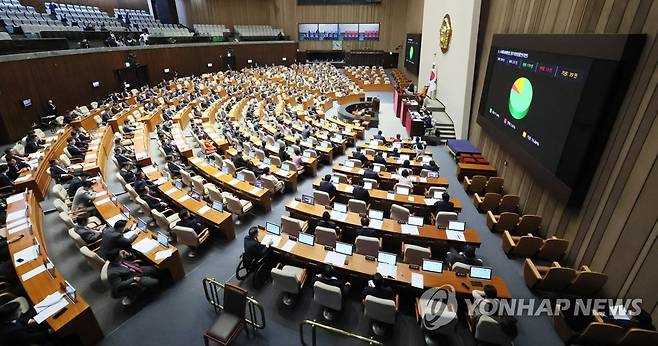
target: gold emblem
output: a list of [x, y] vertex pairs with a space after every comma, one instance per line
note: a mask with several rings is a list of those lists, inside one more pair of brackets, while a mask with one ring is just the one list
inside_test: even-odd
[[446, 14], [443, 19], [442, 24], [440, 30], [440, 45], [441, 51], [445, 54], [448, 50], [450, 45], [452, 33], [452, 25], [450, 15]]

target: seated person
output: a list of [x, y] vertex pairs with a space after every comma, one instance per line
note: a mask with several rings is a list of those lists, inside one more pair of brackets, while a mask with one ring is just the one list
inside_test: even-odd
[[497, 290], [495, 286], [487, 284], [483, 286], [483, 290], [472, 290], [473, 301], [471, 321], [476, 327], [480, 317], [481, 317], [484, 312], [494, 311], [494, 306], [498, 305], [497, 298]]
[[67, 144], [67, 149], [70, 155], [75, 158], [84, 159], [85, 153], [86, 155], [86, 150], [83, 149], [77, 146], [74, 138], [70, 138], [67, 140], [68, 146]]
[[258, 261], [262, 258], [266, 256], [268, 250], [268, 246], [273, 245], [273, 240], [267, 246], [260, 243], [257, 238], [258, 232], [258, 227], [251, 227], [248, 232], [244, 239], [244, 252], [243, 257], [245, 264], [247, 268]]
[[324, 228], [334, 229], [336, 232], [337, 236], [340, 236], [341, 230], [336, 224], [335, 222], [331, 221], [331, 216], [329, 212], [324, 210], [321, 220], [317, 223], [316, 227], [326, 227]]
[[130, 260], [126, 251], [118, 251], [108, 258], [110, 262], [107, 273], [113, 297], [123, 297], [122, 301], [122, 305], [127, 306], [131, 304], [139, 295], [147, 291], [151, 291], [158, 288], [160, 283], [161, 272], [156, 266], [146, 266], [142, 265], [138, 262]]
[[410, 177], [409, 170], [403, 168], [400, 175], [398, 175], [398, 183], [401, 184], [412, 187], [413, 189], [413, 181]]
[[89, 174], [83, 172], [78, 175], [74, 176], [73, 177], [70, 181], [67, 187], [67, 194], [69, 197], [73, 197], [77, 191], [79, 187], [81, 187], [84, 181], [85, 181], [89, 178]]
[[135, 163], [134, 158], [133, 158], [125, 153], [124, 152], [120, 147], [116, 147], [114, 150], [114, 155], [120, 167], [126, 164], [131, 164]]
[[375, 273], [372, 280], [369, 280], [367, 285], [364, 290], [363, 293], [364, 298], [369, 295], [382, 299], [395, 300], [395, 294], [393, 290], [389, 285], [384, 282], [383, 276], [379, 273]]
[[239, 150], [236, 155], [232, 158], [232, 162], [235, 167], [236, 170], [239, 170], [243, 168], [248, 168], [248, 162], [244, 159], [242, 150]]
[[10, 345], [21, 346], [25, 345], [46, 344], [53, 339], [53, 331], [49, 329], [47, 323], [41, 324], [37, 324], [35, 320], [29, 316], [34, 314], [34, 310], [30, 309], [26, 314], [21, 314], [20, 303], [14, 301], [0, 306], [0, 339], [3, 345]]
[[434, 172], [439, 172], [439, 167], [434, 160], [432, 160], [427, 163], [423, 164], [422, 169], [428, 170]]
[[295, 165], [298, 170], [303, 168], [303, 158], [299, 149], [295, 149], [294, 154], [292, 158], [292, 161]]
[[141, 192], [137, 191], [140, 196], [147, 204], [149, 208], [154, 209], [160, 211], [167, 209], [169, 209], [169, 205], [161, 199], [153, 189], [149, 188], [149, 186], [145, 186]]
[[483, 265], [483, 261], [476, 257], [476, 251], [474, 247], [470, 245], [466, 245], [463, 252], [451, 251], [447, 253], [446, 258], [446, 262], [451, 266], [456, 263], [461, 263], [469, 265], [479, 266]]
[[63, 165], [56, 160], [52, 158], [49, 162], [50, 175], [56, 182], [61, 184], [63, 182], [70, 181], [73, 177], [73, 172], [69, 170], [69, 168]]
[[195, 233], [199, 234], [207, 228], [205, 224], [197, 219], [197, 218], [191, 215], [187, 209], [182, 209], [178, 214], [180, 218], [177, 224], [178, 226], [185, 227], [193, 229]]
[[124, 163], [126, 164], [123, 164], [119, 172], [120, 176], [124, 179], [126, 183], [130, 184], [134, 182], [135, 180], [135, 174], [133, 170], [132, 164], [128, 163]]
[[133, 183], [133, 186], [136, 191], [141, 191], [146, 186], [153, 187], [154, 184], [149, 180], [148, 179], [143, 171], [140, 170], [139, 169], [135, 175], [135, 179]]
[[383, 156], [381, 152], [377, 152], [375, 155], [373, 162], [376, 163], [386, 165], [387, 163], [386, 159]]
[[206, 153], [211, 153], [216, 151], [216, 149], [213, 141], [206, 135], [203, 139], [202, 142], [204, 146], [204, 149]]
[[0, 189], [8, 187], [13, 187], [14, 184], [14, 180], [12, 179], [7, 175], [8, 167], [7, 165], [0, 165]]
[[381, 130], [379, 130], [377, 134], [378, 135], [373, 136], [374, 139], [379, 140], [385, 141], [386, 140], [385, 135], [384, 137]]
[[18, 161], [13, 157], [8, 160], [7, 165], [7, 170], [6, 174], [10, 179], [15, 180], [18, 178], [23, 171], [30, 170], [30, 166], [27, 163]]
[[325, 175], [319, 186], [318, 190], [321, 191], [325, 192], [329, 194], [329, 196], [333, 198], [336, 194], [336, 188], [331, 182], [331, 176], [332, 175], [329, 174]]
[[76, 217], [75, 221], [76, 225], [74, 231], [88, 244], [92, 244], [101, 239], [102, 235], [102, 231], [98, 229], [101, 225], [96, 224], [89, 221], [89, 217], [87, 213], [81, 213]]
[[290, 160], [290, 156], [282, 146], [279, 150], [279, 154], [278, 155], [282, 163], [283, 162]]
[[126, 121], [122, 127], [123, 132], [128, 134], [133, 132], [137, 129], [130, 121]]
[[363, 167], [364, 171], [363, 176], [363, 178], [365, 178], [377, 180], [379, 179], [379, 173], [375, 171], [372, 167], [374, 167], [370, 164], [368, 164]]
[[120, 138], [116, 138], [114, 144], [116, 149], [117, 148], [121, 148], [122, 152], [124, 155], [129, 157], [132, 159], [136, 158], [135, 157], [134, 151], [132, 149], [125, 146], [120, 142], [122, 142]]
[[40, 149], [43, 147], [38, 143], [38, 139], [37, 135], [33, 134], [29, 135], [24, 147], [24, 153], [28, 155], [34, 153], [35, 153]]
[[167, 167], [170, 172], [173, 176], [180, 176], [180, 171], [188, 168], [177, 160], [175, 160], [173, 156], [168, 156], [166, 157], [167, 163]]
[[100, 248], [98, 252], [99, 256], [107, 260], [111, 260], [117, 256], [120, 250], [130, 251], [132, 248], [132, 242], [137, 238], [137, 234], [133, 235], [130, 239], [123, 236], [127, 222], [126, 220], [117, 220], [113, 227], [106, 227], [102, 232]]
[[329, 285], [334, 286], [340, 288], [342, 294], [346, 294], [351, 286], [351, 282], [338, 278], [336, 275], [334, 267], [331, 265], [326, 265], [322, 271], [316, 275], [315, 280], [323, 283]]
[[368, 160], [365, 154], [363, 154], [360, 147], [357, 147], [353, 153], [352, 156], [352, 158], [358, 160], [362, 162], [362, 164], [368, 162]]
[[277, 189], [278, 190], [272, 192], [282, 192], [284, 188], [284, 183], [280, 181], [277, 177], [270, 173], [270, 168], [268, 167], [264, 167], [261, 172], [261, 177], [264, 177], [272, 181]]
[[400, 134], [396, 134], [395, 138], [391, 141], [394, 143], [398, 143], [401, 142], [401, 136]]
[[356, 182], [358, 183], [354, 183], [353, 193], [353, 198], [359, 200], [364, 201], [367, 205], [370, 201], [370, 197], [369, 190], [365, 189], [362, 182]]
[[90, 180], [85, 180], [75, 193], [71, 206], [71, 211], [92, 211], [96, 209], [93, 204], [96, 194], [93, 190], [94, 182]]
[[455, 211], [453, 202], [450, 201], [450, 195], [446, 192], [445, 191], [442, 195], [442, 199], [434, 203], [432, 210], [433, 210], [433, 214], [437, 214], [437, 213], [442, 211], [447, 212], [453, 212]]
[[377, 231], [373, 229], [368, 227], [370, 222], [369, 218], [367, 216], [363, 216], [362, 218], [361, 216], [361, 228], [357, 230], [356, 235], [359, 236], [364, 236], [378, 238], [379, 236], [378, 232]]

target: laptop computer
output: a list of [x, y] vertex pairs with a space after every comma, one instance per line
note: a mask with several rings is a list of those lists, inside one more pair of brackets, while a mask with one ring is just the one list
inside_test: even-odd
[[339, 181], [339, 177], [337, 176], [332, 176], [331, 179], [331, 183], [335, 184], [339, 184], [340, 183]]
[[183, 188], [183, 184], [181, 180], [175, 180], [174, 184], [177, 189], [182, 190]]
[[314, 203], [314, 197], [312, 196], [306, 195], [302, 195], [302, 199], [301, 197], [302, 202], [308, 204], [313, 205]]
[[311, 158], [311, 153], [307, 151], [306, 150], [303, 154], [303, 157], [306, 158]]
[[121, 208], [122, 213], [127, 217], [130, 217], [131, 209], [124, 205], [122, 205]]
[[363, 186], [366, 190], [370, 190], [373, 189], [373, 184], [370, 182], [364, 182]]
[[464, 231], [465, 229], [465, 223], [461, 222], [453, 221], [449, 221], [448, 228], [450, 230], [460, 231]]
[[309, 234], [303, 233], [299, 233], [298, 238], [298, 242], [306, 245], [313, 246], [314, 244], [314, 236]]
[[144, 232], [147, 230], [147, 222], [140, 218], [138, 218], [137, 221], [137, 228]]
[[438, 273], [441, 273], [443, 270], [443, 262], [426, 259], [423, 259], [422, 268], [423, 271]]
[[410, 156], [406, 154], [402, 154], [401, 153], [400, 158], [402, 161], [409, 160], [410, 158]]
[[351, 168], [354, 168], [355, 165], [353, 161], [347, 160], [344, 162], [344, 166]]
[[243, 172], [238, 172], [236, 178], [239, 180], [244, 182], [245, 180], [245, 176]]
[[170, 247], [169, 246], [169, 241], [168, 237], [165, 233], [158, 231], [157, 234], [157, 240], [159, 244], [166, 248]]
[[384, 212], [379, 210], [371, 209], [368, 211], [368, 215], [370, 219], [383, 220], [384, 214]]
[[353, 245], [351, 244], [336, 241], [336, 245], [335, 250], [338, 253], [345, 254], [343, 255], [351, 256], [353, 253]]
[[422, 226], [424, 222], [424, 218], [423, 217], [415, 216], [409, 216], [408, 220], [408, 224], [410, 225], [417, 226]]
[[347, 206], [346, 204], [338, 203], [334, 203], [333, 206], [333, 210], [342, 213], [346, 213], [347, 211]]
[[280, 225], [275, 224], [268, 222], [266, 222], [266, 231], [269, 233], [277, 235], [280, 235]]
[[222, 202], [214, 201], [212, 205], [212, 209], [213, 209], [219, 212], [223, 212], [224, 207]]
[[408, 196], [410, 192], [410, 188], [406, 186], [398, 186], [396, 189], [395, 193], [399, 195], [401, 195]]
[[469, 277], [476, 279], [490, 280], [492, 276], [492, 270], [491, 268], [472, 266], [471, 265]]
[[377, 260], [379, 263], [383, 263], [391, 265], [395, 265], [397, 256], [396, 254], [380, 251], [379, 250]]
[[202, 198], [201, 194], [193, 190], [192, 189], [189, 193], [189, 196], [194, 199], [198, 201], [202, 200]]

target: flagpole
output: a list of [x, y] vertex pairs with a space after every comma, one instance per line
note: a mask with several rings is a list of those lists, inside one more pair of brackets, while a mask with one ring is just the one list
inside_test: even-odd
[[436, 95], [438, 88], [438, 84], [437, 82], [438, 78], [438, 74], [436, 71], [436, 65], [437, 53], [434, 53], [433, 56], [433, 66], [432, 66], [434, 74], [435, 74], [435, 80], [434, 82], [435, 86], [433, 91], [432, 92], [432, 99], [437, 100], [437, 96]]

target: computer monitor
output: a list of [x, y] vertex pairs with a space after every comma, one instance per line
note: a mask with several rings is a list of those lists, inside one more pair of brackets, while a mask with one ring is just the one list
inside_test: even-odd
[[191, 197], [197, 200], [198, 201], [200, 201], [202, 197], [201, 198], [201, 194], [193, 190], [190, 190], [190, 197]]
[[141, 230], [142, 231], [146, 231], [148, 223], [142, 219], [140, 218], [138, 218], [137, 221], [137, 228]]
[[382, 166], [377, 164], [375, 165], [373, 165], [373, 170], [376, 172], [381, 172], [382, 168]]
[[472, 278], [479, 279], [490, 280], [492, 276], [492, 269], [483, 267], [471, 266], [470, 271], [470, 275], [468, 275]]
[[353, 168], [355, 166], [354, 162], [350, 160], [346, 160], [344, 164], [346, 167]]
[[294, 148], [293, 148], [289, 146], [289, 147], [286, 148], [286, 151], [287, 153], [292, 155], [293, 153], [294, 155]]
[[280, 169], [285, 172], [288, 172], [290, 167], [289, 166], [288, 164], [282, 163]]
[[432, 198], [437, 199], [442, 199], [442, 194], [443, 196], [444, 191], [438, 190], [434, 190]]
[[127, 217], [130, 217], [131, 209], [124, 205], [122, 205], [121, 208], [122, 213]]
[[331, 178], [331, 182], [334, 184], [338, 184], [340, 183], [339, 178], [338, 176], [332, 176]]
[[383, 220], [384, 214], [384, 212], [379, 210], [371, 209], [370, 209], [368, 213], [368, 215], [370, 219]]
[[255, 184], [255, 186], [262, 189], [263, 188], [265, 188], [263, 181], [259, 180], [257, 180]]
[[427, 259], [423, 259], [422, 268], [423, 271], [425, 271], [437, 273], [441, 273], [443, 269], [443, 262], [439, 261], [431, 260]]
[[177, 189], [181, 190], [183, 189], [183, 185], [182, 181], [178, 180], [175, 180], [174, 184]]
[[410, 156], [406, 154], [402, 154], [401, 153], [400, 158], [402, 161], [409, 160], [410, 158]]
[[347, 205], [342, 203], [336, 203], [336, 201], [333, 205], [333, 210], [342, 213], [346, 213], [347, 211]]
[[395, 265], [396, 263], [396, 258], [397, 256], [395, 254], [381, 251], [379, 251], [377, 260], [379, 263], [383, 263], [391, 265]]
[[341, 141], [342, 141], [343, 137], [341, 134], [336, 134], [335, 136], [336, 140]]
[[427, 177], [432, 178], [437, 178], [439, 177], [439, 173], [434, 171], [430, 171], [429, 173], [428, 171]]
[[302, 195], [302, 202], [308, 204], [313, 205], [314, 203], [314, 197], [312, 196], [306, 195]]
[[250, 151], [248, 155], [249, 157], [254, 158], [256, 155], [257, 154], [253, 151]]
[[314, 244], [314, 236], [309, 234], [303, 233], [299, 233], [298, 237], [298, 241], [303, 244], [311, 246], [315, 245]]
[[465, 223], [461, 222], [453, 221], [449, 221], [448, 228], [448, 229], [458, 231], [464, 231], [465, 229]]
[[158, 231], [157, 234], [157, 240], [159, 244], [166, 248], [170, 247], [169, 246], [169, 241], [168, 237], [165, 233]]
[[409, 216], [408, 220], [408, 224], [410, 225], [417, 226], [422, 226], [424, 222], [424, 218], [423, 217], [415, 216]]
[[373, 186], [372, 182], [364, 182], [363, 185], [364, 189], [369, 190], [370, 190], [374, 187]]
[[265, 157], [263, 160], [263, 163], [267, 165], [270, 165], [271, 163], [271, 161], [269, 157]]
[[222, 203], [218, 201], [214, 201], [212, 205], [212, 209], [214, 209], [219, 212], [223, 212], [224, 207]]
[[340, 242], [336, 242], [335, 252], [350, 256], [353, 254], [353, 245], [351, 244]]
[[311, 158], [311, 153], [307, 151], [304, 151], [303, 156], [305, 158]]
[[409, 195], [410, 192], [410, 188], [406, 186], [397, 186], [395, 193], [399, 195], [405, 195], [405, 196]]
[[223, 166], [221, 171], [225, 174], [228, 174], [229, 173], [229, 169], [228, 166]]
[[430, 156], [423, 156], [422, 158], [422, 162], [425, 163], [430, 163], [428, 162], [432, 161], [432, 157]]
[[241, 181], [245, 181], [245, 176], [243, 172], [238, 172], [237, 175], [237, 179]]
[[266, 222], [266, 231], [273, 234], [278, 235], [280, 235], [280, 225], [275, 224], [268, 222]]

